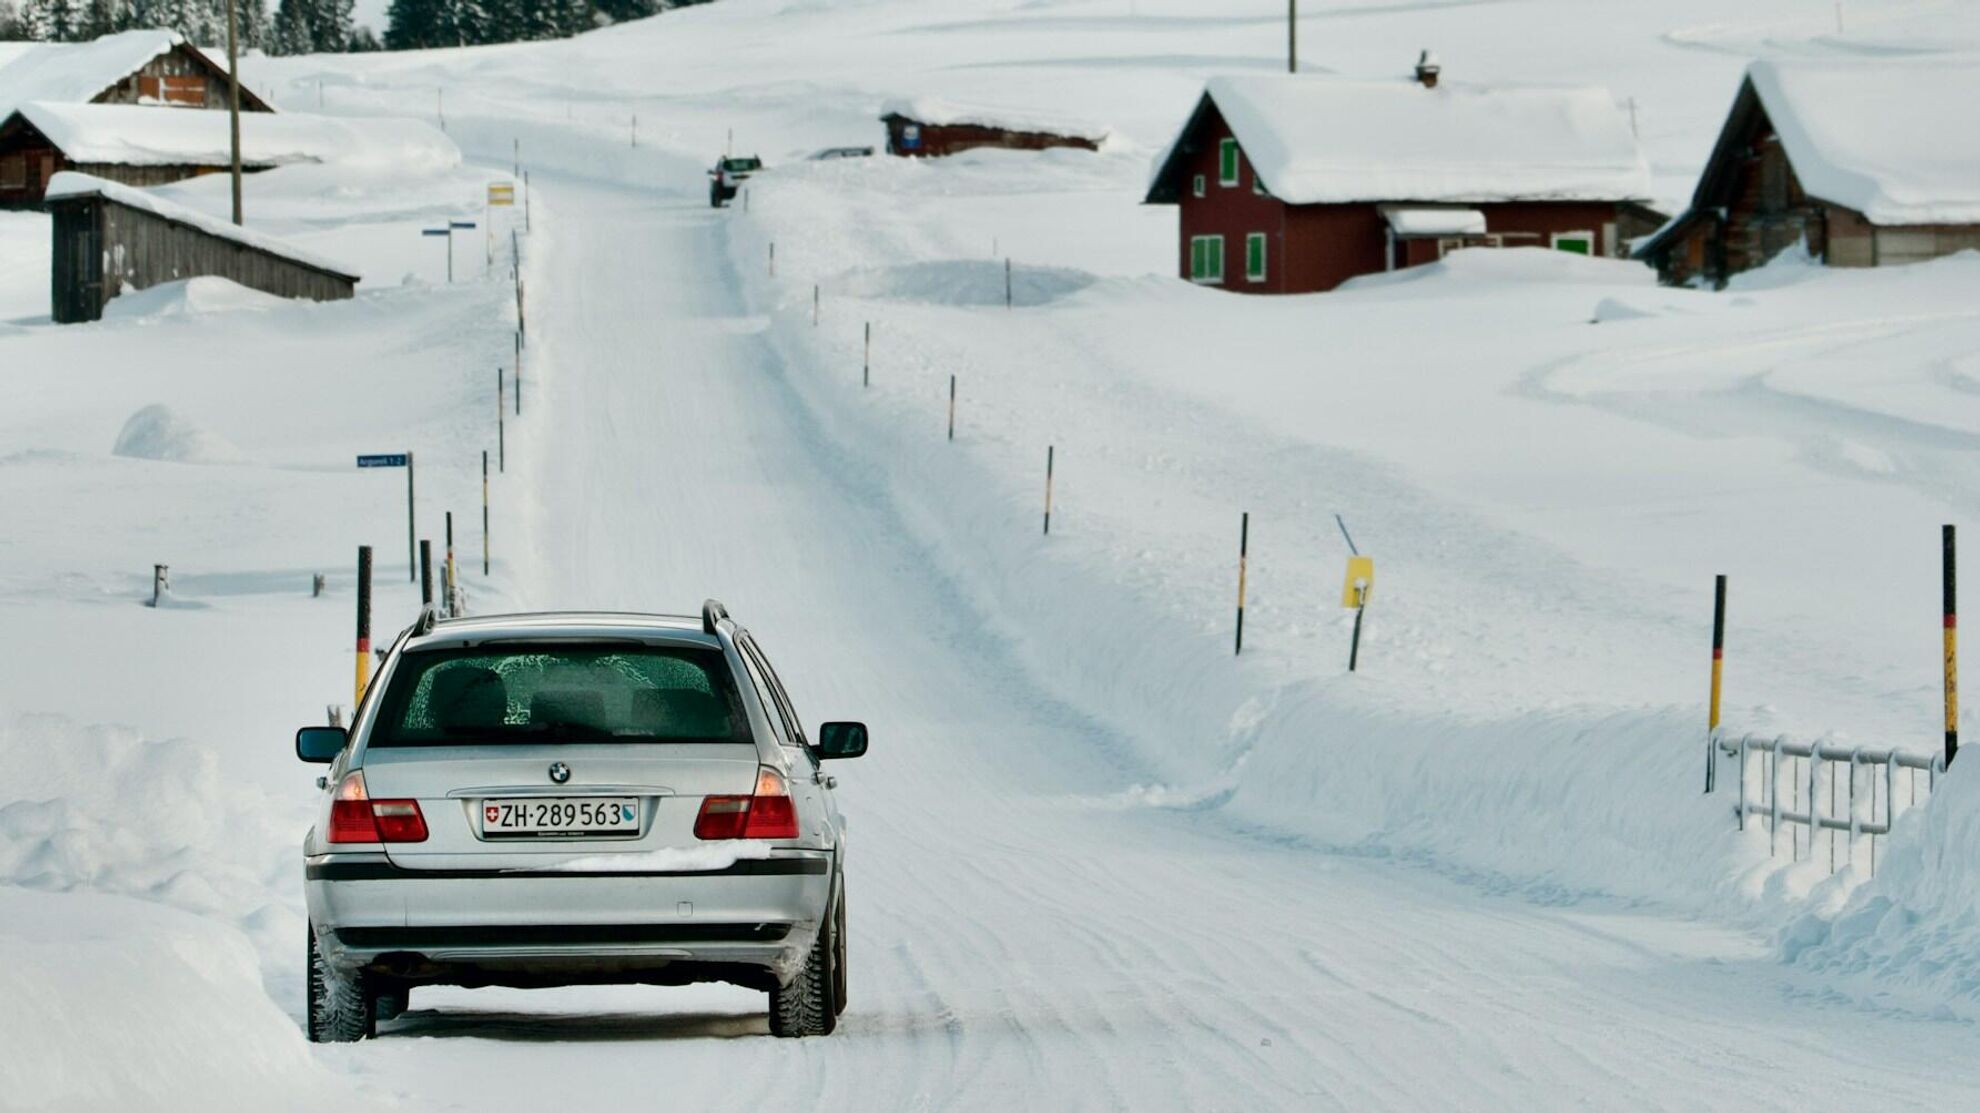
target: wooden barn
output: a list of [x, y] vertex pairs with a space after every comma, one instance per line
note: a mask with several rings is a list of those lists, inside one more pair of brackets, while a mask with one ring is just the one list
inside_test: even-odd
[[[43, 127], [37, 127], [28, 109], [38, 106], [47, 112], [83, 106], [207, 110], [223, 121], [228, 103], [227, 71], [172, 31], [135, 29], [78, 44], [40, 43], [0, 68], [0, 209], [36, 206], [49, 180], [63, 169], [80, 168], [132, 184], [148, 184], [179, 179], [226, 166], [227, 160], [185, 165], [175, 173], [165, 163], [153, 161], [141, 168], [128, 163], [83, 157], [63, 151]], [[126, 117], [120, 126], [127, 135], [142, 137], [147, 131], [171, 129], [156, 126], [163, 118]], [[240, 102], [244, 113], [269, 114], [273, 109], [243, 87]]]
[[1019, 112], [991, 107], [961, 105], [928, 98], [888, 102], [880, 114], [888, 133], [887, 153], [902, 157], [943, 157], [983, 147], [1028, 150], [1062, 148], [1097, 150], [1106, 137], [1107, 129], [1072, 121], [1047, 120]]
[[[29, 101], [68, 103], [123, 104], [225, 111], [228, 106], [229, 83], [226, 68], [170, 30], [131, 30], [99, 38], [87, 43], [44, 43], [23, 53], [0, 68], [0, 116]], [[244, 86], [241, 90], [242, 112], [270, 112], [274, 109]]]
[[[29, 102], [0, 120], [0, 208], [38, 207], [49, 179], [68, 169], [128, 185], [152, 186], [230, 170], [229, 115], [209, 112], [170, 112], [126, 105]], [[262, 113], [241, 118], [242, 169], [250, 173], [286, 165], [358, 159], [402, 165], [455, 165], [460, 154], [449, 138], [422, 121], [386, 118], [344, 118]]]
[[1637, 253], [1657, 267], [1665, 282], [1723, 286], [1731, 276], [1764, 264], [1785, 250], [1804, 246], [1810, 257], [1832, 267], [1872, 267], [1920, 261], [1980, 246], [1980, 132], [1960, 115], [1980, 97], [1980, 72], [1969, 65], [1910, 61], [1788, 61], [1753, 63], [1740, 86], [1687, 210], [1641, 245]]
[[1370, 82], [1290, 75], [1213, 78], [1170, 148], [1158, 159], [1145, 202], [1179, 206], [1178, 270], [1190, 281], [1250, 293], [1299, 293], [1330, 290], [1350, 278], [1432, 262], [1462, 247], [1535, 247], [1618, 258], [1629, 239], [1653, 231], [1664, 219], [1646, 206], [1651, 183], [1627, 114], [1600, 88], [1440, 86], [1434, 63], [1419, 66], [1415, 81]]
[[118, 295], [177, 280], [201, 276], [217, 276], [273, 295], [322, 301], [352, 298], [358, 275], [269, 236], [257, 233], [121, 184], [68, 171], [50, 183], [46, 204], [53, 217], [52, 316], [57, 324], [99, 320], [107, 303]]

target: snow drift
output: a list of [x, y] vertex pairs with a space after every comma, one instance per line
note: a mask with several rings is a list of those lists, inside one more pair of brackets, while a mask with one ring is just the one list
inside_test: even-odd
[[133, 414], [122, 427], [113, 449], [115, 455], [133, 458], [184, 463], [226, 463], [238, 461], [242, 455], [229, 441], [194, 424], [163, 404], [151, 404]]

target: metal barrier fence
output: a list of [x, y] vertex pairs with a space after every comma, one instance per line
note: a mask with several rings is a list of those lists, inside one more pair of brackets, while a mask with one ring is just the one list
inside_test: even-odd
[[[1869, 871], [1875, 875], [1877, 837], [1889, 834], [1896, 814], [1919, 804], [1918, 772], [1925, 772], [1927, 800], [1944, 768], [1943, 754], [1923, 755], [1894, 750], [1789, 742], [1784, 736], [1767, 739], [1743, 735], [1735, 741], [1714, 733], [1708, 740], [1707, 793], [1716, 791], [1720, 763], [1729, 758], [1737, 760], [1735, 816], [1742, 831], [1755, 815], [1768, 821], [1771, 854], [1777, 854], [1782, 825], [1789, 824], [1791, 857], [1817, 854], [1817, 835], [1827, 830], [1829, 867], [1832, 874], [1838, 866], [1837, 835], [1846, 835], [1843, 864], [1854, 864], [1858, 842], [1867, 839]], [[1821, 800], [1825, 786], [1829, 798], [1825, 809]], [[1759, 790], [1757, 800], [1748, 795], [1751, 788]], [[1757, 756], [1758, 776], [1752, 771]]]

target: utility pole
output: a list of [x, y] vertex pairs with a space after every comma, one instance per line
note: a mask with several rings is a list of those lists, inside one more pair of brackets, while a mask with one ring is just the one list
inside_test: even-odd
[[238, 67], [236, 0], [227, 0], [227, 41], [230, 96], [229, 101], [230, 125], [232, 221], [237, 227], [243, 224], [241, 149], [240, 134], [240, 91]]
[[1288, 73], [1297, 73], [1297, 0], [1288, 0], [1289, 7], [1288, 24]]

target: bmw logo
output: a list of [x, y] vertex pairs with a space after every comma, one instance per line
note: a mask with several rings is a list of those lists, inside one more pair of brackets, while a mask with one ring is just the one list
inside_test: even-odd
[[556, 784], [564, 784], [570, 779], [571, 771], [568, 765], [561, 761], [552, 763], [548, 768], [549, 779]]

